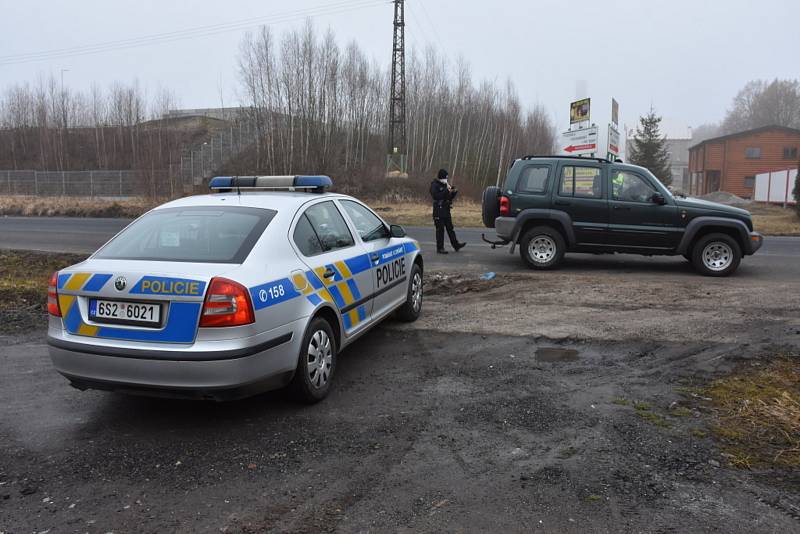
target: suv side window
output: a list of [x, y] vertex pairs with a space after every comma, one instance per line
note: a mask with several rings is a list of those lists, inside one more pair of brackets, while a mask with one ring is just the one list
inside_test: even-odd
[[600, 167], [593, 167], [573, 165], [562, 167], [561, 175], [558, 192], [560, 196], [568, 196], [584, 198], [602, 198], [602, 176]]
[[545, 194], [547, 187], [550, 167], [543, 165], [528, 165], [522, 171], [515, 188], [517, 193], [530, 194]]
[[612, 199], [619, 201], [649, 203], [657, 190], [643, 177], [637, 174], [628, 171], [614, 170], [611, 182], [612, 186]]
[[323, 247], [317, 235], [307, 217], [306, 214], [302, 214], [296, 225], [293, 236], [293, 240], [302, 254], [307, 257], [313, 256], [323, 252]]
[[328, 252], [334, 250], [349, 247], [354, 245], [354, 240], [346, 224], [344, 219], [332, 201], [325, 201], [308, 208], [305, 213], [322, 246], [324, 252]]
[[340, 203], [349, 216], [361, 238], [365, 242], [381, 239], [388, 239], [390, 234], [383, 221], [370, 210], [357, 202], [350, 200], [341, 200]]

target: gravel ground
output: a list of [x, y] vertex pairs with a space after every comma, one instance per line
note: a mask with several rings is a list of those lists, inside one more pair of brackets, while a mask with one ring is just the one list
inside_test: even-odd
[[310, 407], [295, 405], [279, 392], [229, 404], [146, 399], [72, 390], [51, 368], [42, 340], [7, 336], [0, 348], [0, 532], [160, 532], [479, 531], [508, 532], [788, 532], [800, 530], [800, 473], [789, 471], [748, 472], [729, 468], [709, 435], [708, 423], [688, 387], [732, 371], [735, 366], [768, 357], [780, 347], [790, 350], [800, 345], [800, 329], [791, 303], [795, 288], [779, 284], [755, 287], [742, 277], [719, 281], [644, 273], [629, 276], [568, 273], [502, 275], [490, 282], [431, 273], [424, 317], [412, 326], [386, 322], [341, 355], [334, 389], [326, 402]]

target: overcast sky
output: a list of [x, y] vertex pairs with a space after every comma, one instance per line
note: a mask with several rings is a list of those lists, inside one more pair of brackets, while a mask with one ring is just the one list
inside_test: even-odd
[[[593, 100], [592, 121], [603, 125], [609, 120], [611, 96], [620, 102], [621, 123], [631, 125], [653, 105], [676, 136], [685, 127], [722, 119], [735, 93], [751, 78], [800, 78], [800, 0], [406, 0], [407, 46], [419, 49], [431, 43], [452, 58], [462, 55], [471, 63], [475, 79], [513, 80], [524, 104], [542, 103], [551, 113], [561, 131], [568, 127], [568, 105], [581, 85]], [[318, 29], [333, 28], [341, 45], [353, 39], [380, 62], [388, 65], [391, 49], [392, 4], [365, 0], [203, 0], [189, 1], [149, 0], [0, 0], [0, 90], [15, 82], [32, 81], [41, 73], [60, 76], [63, 68], [65, 84], [84, 89], [94, 80], [105, 86], [115, 80], [138, 80], [149, 90], [163, 84], [176, 92], [183, 107], [218, 107], [221, 83], [226, 105], [236, 104], [236, 58], [239, 41], [247, 28], [215, 34], [200, 30], [192, 39], [170, 41], [91, 54], [9, 64], [24, 54], [109, 42], [237, 21], [270, 22], [277, 31], [300, 26], [308, 13]], [[320, 15], [323, 8], [337, 12]]]

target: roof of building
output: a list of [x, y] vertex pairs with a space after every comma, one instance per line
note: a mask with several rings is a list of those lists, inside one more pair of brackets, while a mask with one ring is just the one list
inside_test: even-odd
[[779, 130], [788, 133], [795, 134], [800, 136], [800, 129], [793, 128], [776, 125], [770, 125], [761, 127], [711, 138], [704, 140], [697, 144], [689, 147], [689, 151], [708, 143], [718, 142], [738, 137], [761, 133], [767, 131]]

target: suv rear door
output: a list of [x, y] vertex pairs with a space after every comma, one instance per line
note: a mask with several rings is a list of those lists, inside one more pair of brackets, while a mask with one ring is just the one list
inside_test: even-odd
[[678, 210], [673, 199], [668, 195], [664, 195], [665, 204], [656, 203], [653, 199], [653, 195], [660, 192], [645, 174], [629, 169], [611, 167], [609, 175], [609, 185], [610, 195], [609, 206], [610, 210], [609, 243], [618, 248], [630, 248], [666, 250], [676, 247], [684, 230], [680, 227]]
[[605, 174], [605, 167], [599, 163], [567, 161], [558, 166], [557, 183], [552, 196], [553, 209], [565, 212], [571, 217], [577, 245], [603, 245], [607, 243], [607, 235], [609, 222], [608, 203], [606, 199]]

